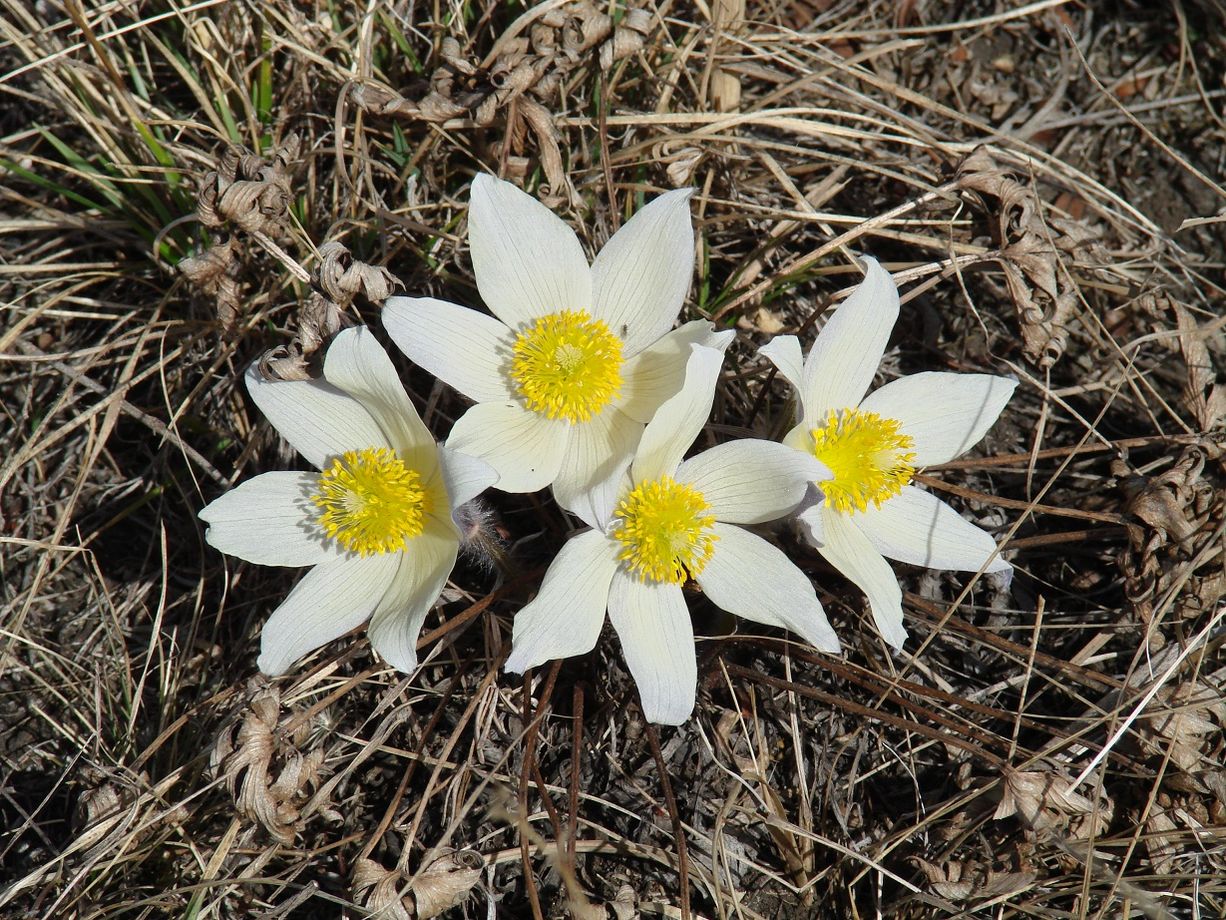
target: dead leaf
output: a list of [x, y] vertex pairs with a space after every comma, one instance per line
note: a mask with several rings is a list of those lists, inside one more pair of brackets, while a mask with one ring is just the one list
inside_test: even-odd
[[[210, 757], [210, 766], [215, 776], [223, 778], [239, 813], [261, 824], [273, 837], [285, 844], [291, 843], [298, 829], [299, 809], [318, 780], [323, 757], [322, 749], [314, 749], [304, 754], [294, 747], [294, 740], [276, 735], [280, 711], [280, 693], [276, 688], [255, 683], [255, 689], [244, 711], [236, 735], [231, 724], [220, 733]], [[274, 759], [280, 765], [278, 770], [273, 765]]]
[[1004, 789], [1001, 801], [993, 817], [998, 820], [1015, 815], [1028, 829], [1041, 834], [1056, 832], [1073, 839], [1086, 839], [1099, 836], [1106, 828], [1113, 814], [1113, 804], [1106, 798], [1096, 802], [1074, 791], [1069, 780], [1053, 772], [1006, 770], [1004, 774]]
[[912, 860], [920, 867], [933, 891], [942, 897], [955, 901], [973, 901], [988, 900], [1021, 892], [1033, 885], [1038, 875], [1032, 872], [1000, 872], [972, 861], [950, 861], [940, 866], [917, 857]]
[[368, 859], [360, 859], [355, 863], [353, 879], [354, 900], [384, 920], [428, 920], [461, 903], [480, 879], [480, 874], [485, 862], [481, 855], [471, 850], [448, 851], [437, 856], [414, 876], [407, 876], [398, 869], [388, 870], [378, 863]]
[[1076, 221], [1043, 217], [1043, 206], [1033, 188], [1020, 182], [994, 159], [986, 146], [980, 146], [957, 167], [957, 184], [964, 191], [976, 193], [982, 206], [994, 220], [994, 234], [999, 248], [995, 258], [1004, 271], [1007, 288], [1017, 310], [1026, 358], [1042, 368], [1049, 368], [1059, 360], [1068, 345], [1068, 326], [1079, 302], [1079, 291], [1060, 261], [1090, 247], [1097, 237], [1090, 229]]

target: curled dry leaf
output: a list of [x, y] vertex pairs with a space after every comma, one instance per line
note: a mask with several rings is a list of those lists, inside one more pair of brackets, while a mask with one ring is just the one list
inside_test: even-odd
[[212, 246], [202, 254], [178, 262], [178, 270], [205, 294], [214, 298], [216, 313], [223, 332], [228, 333], [233, 330], [241, 309], [240, 295], [241, 291], [237, 276], [241, 267], [237, 254], [237, 247], [234, 239], [227, 239]]
[[607, 70], [615, 63], [636, 53], [644, 47], [646, 37], [652, 29], [652, 14], [648, 9], [636, 8], [627, 11], [621, 22], [614, 31], [612, 37], [601, 46], [599, 55], [602, 69]]
[[954, 901], [987, 900], [1019, 893], [1032, 886], [1038, 876], [1032, 872], [999, 872], [973, 861], [953, 861], [940, 865], [917, 857], [913, 860], [924, 874], [932, 890], [940, 896]]
[[1162, 688], [1156, 696], [1153, 708], [1158, 711], [1142, 720], [1142, 728], [1155, 739], [1160, 750], [1169, 750], [1171, 762], [1182, 771], [1193, 776], [1201, 773], [1222, 771], [1222, 756], [1226, 747], [1226, 703], [1219, 690], [1199, 681], [1189, 681]]
[[1187, 516], [1206, 460], [1200, 450], [1190, 449], [1184, 452], [1174, 466], [1166, 472], [1148, 479], [1141, 477], [1129, 477], [1122, 483], [1127, 499], [1127, 510], [1151, 528], [1162, 533], [1167, 539], [1186, 544], [1196, 529], [1196, 524]]
[[337, 241], [328, 241], [319, 248], [319, 264], [314, 274], [313, 280], [323, 294], [337, 305], [344, 307], [349, 305], [359, 292], [375, 304], [383, 301], [396, 290], [405, 288], [403, 283], [386, 268], [354, 260], [347, 247]]
[[439, 45], [439, 64], [430, 75], [428, 93], [414, 101], [389, 87], [368, 81], [354, 84], [349, 99], [366, 113], [436, 123], [467, 116], [480, 128], [501, 124], [504, 135], [494, 146], [502, 160], [521, 155], [527, 135], [522, 129], [521, 121], [533, 136], [549, 190], [547, 203], [576, 198], [562, 162], [560, 140], [549, 108], [570, 72], [585, 64], [605, 70], [639, 50], [653, 24], [651, 13], [637, 6], [627, 10], [616, 27], [611, 17], [590, 0], [572, 0], [540, 12], [524, 34], [506, 33], [495, 42], [492, 60], [478, 61], [468, 57], [455, 37], [445, 37]]
[[958, 166], [956, 181], [960, 190], [977, 194], [982, 207], [992, 216], [998, 249], [996, 260], [1004, 271], [1007, 286], [1019, 317], [1025, 356], [1040, 367], [1049, 368], [1059, 360], [1067, 345], [1069, 324], [1079, 300], [1077, 288], [1061, 263], [1062, 257], [1075, 255], [1087, 249], [1095, 237], [1086, 227], [1073, 221], [1044, 220], [1040, 201], [1032, 188], [1019, 182], [1010, 171], [998, 165], [986, 146], [980, 146]]
[[[280, 710], [280, 693], [275, 687], [259, 687], [251, 697], [236, 733], [233, 724], [222, 730], [210, 755], [210, 765], [214, 775], [222, 777], [235, 800], [238, 813], [263, 825], [268, 832], [282, 843], [291, 843], [298, 828], [301, 805], [310, 790], [318, 781], [323, 752], [319, 748], [304, 754], [291, 747], [285, 750], [295, 739], [287, 739], [276, 734]], [[273, 770], [273, 758], [279, 762], [280, 770]]]
[[264, 353], [258, 360], [258, 371], [265, 379], [274, 381], [299, 380], [308, 380], [316, 377], [311, 359], [304, 354], [301, 344], [292, 340], [288, 345], [277, 346]]
[[1041, 835], [1051, 833], [1074, 839], [1085, 839], [1099, 836], [1106, 828], [1113, 814], [1113, 804], [1106, 797], [1096, 802], [1074, 791], [1069, 780], [1053, 772], [1005, 770], [1003, 794], [994, 816], [997, 820], [1016, 815], [1028, 829]]
[[1187, 367], [1188, 378], [1182, 394], [1184, 401], [1203, 431], [1209, 431], [1219, 426], [1226, 418], [1226, 386], [1217, 384], [1213, 361], [1206, 343], [1208, 333], [1197, 325], [1191, 313], [1180, 304], [1172, 302], [1176, 313], [1180, 347]]
[[619, 888], [613, 900], [608, 903], [608, 907], [612, 910], [615, 920], [638, 920], [639, 916], [637, 895], [634, 887], [627, 883], [623, 883]]
[[320, 349], [342, 329], [353, 324], [345, 311], [359, 292], [373, 302], [380, 302], [403, 285], [389, 270], [352, 259], [348, 250], [342, 243], [331, 241], [320, 247], [320, 263], [311, 281], [320, 289], [309, 292], [299, 311], [297, 332], [289, 344], [272, 348], [260, 358], [258, 366], [261, 374], [269, 380], [298, 380], [311, 379], [318, 376], [317, 356]]
[[133, 797], [130, 788], [109, 771], [92, 765], [82, 769], [80, 774], [83, 786], [74, 805], [73, 822], [75, 838], [79, 846], [92, 846], [120, 822], [123, 812], [130, 804]]
[[399, 870], [388, 870], [374, 860], [360, 859], [355, 863], [353, 879], [353, 896], [356, 901], [377, 916], [386, 920], [428, 920], [461, 903], [479, 880], [485, 860], [473, 850], [444, 851], [413, 876], [407, 876]]
[[1220, 566], [1205, 566], [1206, 571], [1189, 574], [1185, 570], [1197, 549], [1196, 536], [1210, 533], [1226, 511], [1226, 498], [1220, 489], [1206, 479], [1206, 460], [1214, 454], [1215, 447], [1211, 442], [1185, 447], [1172, 467], [1159, 475], [1147, 477], [1131, 473], [1122, 459], [1113, 463], [1111, 472], [1118, 477], [1125, 496], [1127, 511], [1145, 525], [1129, 527], [1129, 544], [1119, 555], [1126, 595], [1141, 621], [1148, 623], [1153, 613], [1155, 600], [1179, 581], [1183, 596], [1197, 603], [1179, 603], [1180, 608], [1187, 606], [1190, 613], [1213, 608], [1226, 589]]
[[216, 169], [205, 174], [197, 194], [197, 215], [201, 223], [208, 227], [217, 228], [228, 224], [249, 232], [262, 232], [270, 236], [280, 235], [284, 230], [291, 193], [291, 168], [299, 153], [301, 142], [297, 135], [291, 135], [276, 151], [270, 162], [239, 147], [229, 147], [219, 156]]

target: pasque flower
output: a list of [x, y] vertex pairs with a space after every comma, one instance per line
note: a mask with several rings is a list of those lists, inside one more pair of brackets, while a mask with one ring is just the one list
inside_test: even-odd
[[598, 488], [578, 504], [589, 528], [569, 539], [549, 567], [537, 597], [516, 614], [507, 669], [517, 673], [552, 659], [582, 654], [595, 647], [607, 611], [639, 690], [645, 717], [654, 722], [679, 725], [692, 713], [696, 691], [696, 662], [693, 630], [681, 585], [692, 578], [716, 606], [750, 620], [792, 630], [820, 649], [835, 653], [840, 647], [809, 579], [775, 546], [737, 525], [762, 523], [788, 515], [802, 501], [811, 483], [830, 474], [818, 459], [770, 441], [743, 439], [718, 445], [687, 460], [681, 459], [709, 417], [722, 357], [720, 350], [694, 345], [681, 390], [662, 405], [646, 428], [632, 460], [624, 460], [613, 488]]
[[901, 589], [885, 557], [922, 566], [951, 570], [1000, 572], [1010, 570], [990, 535], [962, 518], [951, 506], [910, 484], [916, 469], [952, 460], [979, 441], [1000, 415], [1017, 382], [995, 375], [925, 372], [899, 378], [866, 395], [900, 311], [895, 282], [874, 259], [865, 257], [866, 277], [821, 330], [806, 359], [795, 336], [778, 336], [759, 350], [797, 390], [799, 423], [786, 434], [783, 443], [822, 461], [834, 475], [819, 486], [823, 498], [802, 511], [799, 517], [810, 540], [825, 559], [867, 594], [878, 629], [890, 644], [899, 649], [908, 636], [902, 624]]
[[476, 402], [454, 424], [447, 445], [488, 461], [499, 473], [498, 489], [526, 493], [552, 485], [558, 502], [571, 510], [585, 492], [612, 473], [616, 463], [634, 450], [643, 429], [661, 403], [680, 388], [691, 343], [725, 347], [732, 332], [715, 333], [707, 321], [693, 321], [670, 332], [692, 279], [694, 241], [689, 208], [690, 189], [667, 192], [647, 204], [610, 239], [590, 267], [574, 231], [542, 204], [509, 183], [481, 174], [472, 183], [469, 217], [469, 239], [477, 287], [492, 316], [436, 299], [393, 297], [386, 302], [382, 321], [394, 341], [413, 361]]
[[370, 620], [368, 632], [374, 650], [399, 670], [410, 672], [417, 666], [416, 643], [424, 618], [439, 596], [454, 565], [460, 540], [451, 512], [495, 482], [497, 476], [486, 462], [437, 446], [405, 392], [387, 354], [364, 326], [341, 331], [327, 350], [323, 380], [267, 381], [252, 367], [245, 379], [253, 400], [278, 431], [318, 472], [268, 472], [252, 478], [209, 504], [199, 515], [209, 525], [205, 540], [223, 552], [257, 564], [312, 567], [270, 617], [262, 632], [259, 666], [264, 673], [281, 674], [300, 656]]

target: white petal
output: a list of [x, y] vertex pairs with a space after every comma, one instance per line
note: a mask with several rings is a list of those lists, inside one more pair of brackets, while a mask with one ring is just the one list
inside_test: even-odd
[[329, 346], [325, 357], [324, 376], [327, 381], [348, 393], [365, 406], [383, 431], [388, 441], [396, 450], [412, 456], [414, 465], [423, 476], [429, 477], [435, 470], [434, 440], [412, 404], [388, 355], [367, 327], [360, 326], [342, 330]]
[[816, 547], [824, 544], [826, 539], [825, 534], [824, 518], [826, 513], [824, 497], [815, 486], [807, 495], [796, 518], [802, 532], [807, 540]]
[[800, 398], [803, 418], [806, 422], [823, 421], [830, 411], [856, 407], [869, 387], [879, 364], [892, 329], [899, 315], [898, 292], [891, 277], [873, 258], [865, 256], [866, 277], [822, 328], [805, 362]]
[[679, 391], [684, 381], [686, 365], [691, 354], [691, 346], [695, 344], [725, 350], [735, 335], [733, 330], [715, 332], [711, 322], [697, 319], [665, 334], [647, 348], [625, 362], [622, 369], [623, 382], [618, 407], [629, 416], [644, 424], [650, 421], [661, 404]]
[[723, 357], [723, 351], [693, 344], [682, 389], [663, 403], [643, 433], [632, 467], [632, 476], [635, 483], [673, 474], [685, 453], [706, 423], [710, 414]]
[[369, 618], [392, 582], [399, 561], [397, 553], [364, 557], [348, 556], [317, 566], [310, 570], [269, 618], [261, 633], [261, 651], [257, 665], [262, 672], [272, 675], [281, 674], [300, 657], [359, 626]]
[[958, 456], [980, 441], [1002, 412], [1018, 382], [995, 375], [924, 372], [892, 381], [870, 394], [861, 404], [861, 408], [899, 421], [903, 432], [914, 439], [915, 465], [919, 467], [946, 462]]
[[591, 271], [575, 233], [544, 205], [511, 184], [483, 174], [476, 177], [470, 190], [469, 239], [477, 286], [487, 307], [514, 331], [538, 317], [565, 310], [589, 312], [593, 309]]
[[199, 517], [209, 525], [205, 535], [206, 541], [222, 552], [260, 565], [297, 566], [313, 566], [340, 556], [334, 545], [313, 522], [316, 511], [310, 499], [318, 484], [319, 475], [315, 473], [276, 471], [256, 476], [219, 497], [199, 512]]
[[380, 427], [366, 408], [346, 393], [323, 381], [270, 381], [262, 378], [256, 365], [252, 365], [244, 377], [252, 399], [284, 439], [310, 463], [321, 469], [330, 457], [352, 450], [373, 447], [391, 447], [390, 443]]
[[804, 367], [803, 357], [798, 338], [793, 335], [777, 335], [758, 349], [758, 353], [772, 362], [782, 377], [798, 391], [803, 387]]
[[603, 247], [592, 266], [595, 317], [603, 320], [624, 342], [624, 354], [631, 357], [656, 340], [670, 328], [679, 314], [693, 275], [694, 241], [689, 202], [694, 189], [679, 189], [660, 195], [637, 212]]
[[711, 506], [711, 512], [717, 520], [731, 523], [752, 524], [778, 519], [794, 510], [804, 499], [811, 483], [831, 478], [829, 469], [812, 455], [775, 442], [745, 438], [718, 445], [683, 462], [678, 468], [675, 479], [696, 488]]
[[792, 631], [822, 651], [838, 654], [840, 645], [809, 578], [780, 550], [761, 538], [738, 527], [716, 523], [714, 530], [717, 540], [714, 553], [696, 579], [704, 592], [716, 606], [743, 618]]
[[[621, 474], [630, 464], [644, 427], [612, 406], [608, 406], [590, 421], [572, 426], [567, 452], [552, 486], [554, 495], [559, 505], [575, 513], [582, 503], [590, 507], [602, 506], [613, 499], [605, 494], [616, 489], [621, 480]], [[588, 493], [598, 489], [604, 497], [587, 498]]]
[[512, 649], [505, 666], [506, 670], [518, 673], [549, 661], [586, 653], [594, 647], [603, 624], [608, 602], [610, 582], [617, 568], [617, 544], [598, 531], [590, 530], [569, 538], [548, 568], [537, 596], [516, 613], [513, 626]]
[[966, 520], [954, 509], [930, 493], [908, 486], [897, 496], [886, 501], [878, 508], [870, 505], [867, 510], [857, 515], [856, 522], [874, 547], [885, 556], [907, 563], [943, 570], [1001, 572], [1011, 570], [1011, 565], [998, 555], [988, 561], [997, 551], [996, 542], [989, 534]]
[[795, 450], [808, 453], [813, 445], [811, 427], [804, 424], [798, 424], [788, 431], [782, 440], [783, 444]]
[[609, 595], [610, 620], [620, 639], [627, 665], [638, 688], [644, 715], [650, 722], [679, 726], [692, 715], [696, 696], [697, 672], [693, 632], [689, 613], [681, 588], [673, 583], [645, 583], [620, 571], [613, 580]]
[[563, 421], [549, 419], [513, 403], [483, 403], [472, 406], [454, 425], [446, 443], [447, 447], [480, 459], [491, 465], [499, 477], [496, 487], [502, 491], [514, 493], [532, 492], [547, 487], [555, 479], [566, 452], [570, 436], [570, 427]]
[[566, 509], [577, 516], [587, 525], [603, 533], [607, 532], [615, 510], [619, 502], [633, 487], [629, 472], [630, 458], [624, 458], [609, 477], [599, 482], [589, 491], [581, 495], [571, 508]]
[[498, 477], [496, 470], [487, 462], [447, 447], [439, 446], [439, 460], [451, 511], [475, 498], [487, 489], [496, 484]]
[[516, 394], [508, 375], [515, 337], [502, 322], [483, 313], [447, 302], [428, 298], [391, 297], [386, 302], [382, 315], [384, 327], [394, 342], [409, 359], [475, 402], [503, 401], [515, 398]]
[[423, 533], [409, 542], [405, 551], [398, 554], [399, 566], [392, 581], [373, 614], [368, 630], [371, 645], [380, 656], [399, 671], [410, 673], [417, 667], [416, 643], [427, 614], [439, 597], [453, 568], [458, 550], [458, 542], [454, 535], [438, 527], [427, 526]]
[[855, 523], [853, 515], [831, 512], [823, 516], [825, 542], [817, 547], [822, 556], [867, 595], [874, 620], [884, 639], [895, 649], [900, 649], [908, 636], [902, 624], [901, 590], [893, 570]]

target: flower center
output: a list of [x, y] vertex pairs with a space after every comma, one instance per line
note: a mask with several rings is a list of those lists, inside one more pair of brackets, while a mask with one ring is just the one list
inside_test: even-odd
[[320, 510], [316, 522], [329, 537], [334, 539], [347, 550], [364, 556], [404, 550], [408, 541], [421, 534], [431, 503], [418, 472], [405, 466], [392, 450], [385, 448], [369, 448], [347, 452], [336, 458], [322, 473], [312, 501]]
[[613, 515], [617, 523], [611, 535], [623, 545], [619, 558], [626, 562], [630, 571], [643, 580], [681, 584], [689, 577], [698, 575], [712, 556], [717, 537], [711, 531], [714, 520], [703, 494], [687, 485], [677, 483], [669, 476], [638, 484], [619, 504]]
[[833, 479], [819, 483], [827, 505], [845, 513], [866, 510], [869, 501], [879, 507], [882, 502], [898, 494], [914, 475], [913, 439], [900, 431], [900, 422], [869, 412], [852, 409], [830, 412], [824, 426], [811, 431], [813, 442], [812, 453], [832, 471]]
[[587, 312], [562, 311], [539, 318], [530, 328], [518, 334], [514, 344], [511, 376], [529, 408], [552, 419], [562, 418], [570, 422], [587, 421], [600, 412], [617, 394], [621, 385], [622, 343], [601, 320], [593, 320]]

